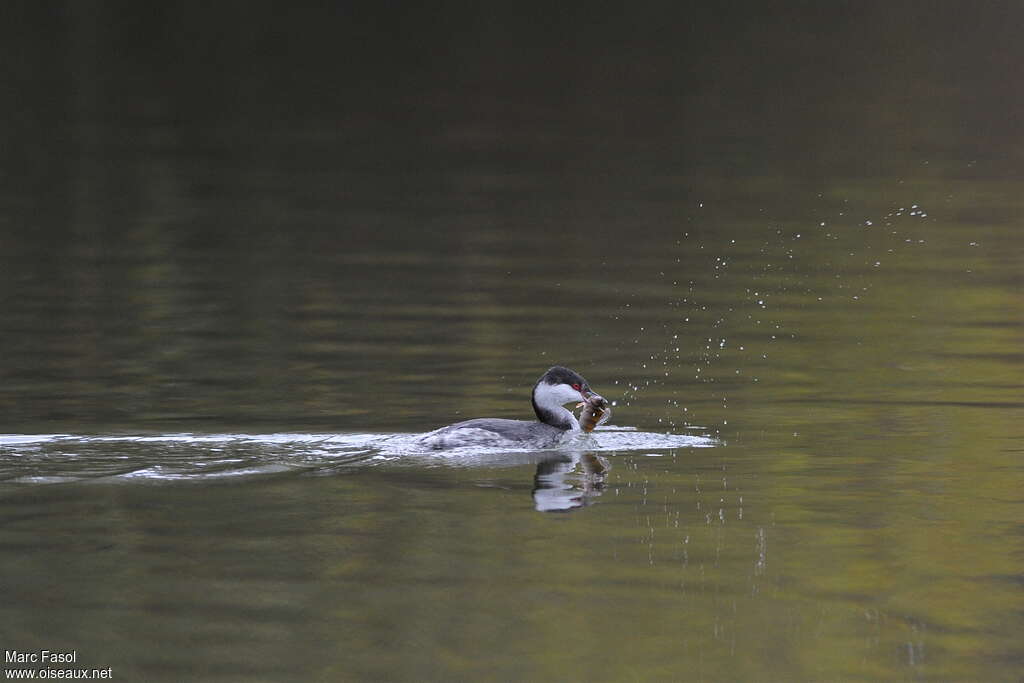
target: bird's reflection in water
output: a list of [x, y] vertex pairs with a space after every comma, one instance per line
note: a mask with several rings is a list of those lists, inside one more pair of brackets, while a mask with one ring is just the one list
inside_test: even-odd
[[532, 495], [536, 510], [544, 512], [565, 512], [580, 508], [588, 504], [603, 492], [607, 473], [611, 467], [606, 459], [595, 454], [578, 452], [573, 454], [562, 454], [543, 460], [537, 464]]

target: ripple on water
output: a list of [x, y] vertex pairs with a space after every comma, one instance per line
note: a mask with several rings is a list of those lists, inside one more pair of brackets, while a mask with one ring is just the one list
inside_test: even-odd
[[[388, 463], [427, 463], [461, 467], [509, 465], [541, 457], [552, 451], [513, 451], [498, 448], [476, 447], [439, 451], [426, 449], [419, 441], [421, 434], [193, 434], [178, 433], [157, 435], [96, 435], [80, 436], [65, 434], [21, 435], [0, 435], [0, 482], [11, 484], [54, 484], [81, 481], [112, 483], [157, 482], [210, 482], [289, 473], [328, 475]], [[711, 447], [719, 442], [706, 436], [649, 433], [621, 427], [600, 427], [591, 434], [576, 434], [566, 440], [556, 451], [605, 453]]]

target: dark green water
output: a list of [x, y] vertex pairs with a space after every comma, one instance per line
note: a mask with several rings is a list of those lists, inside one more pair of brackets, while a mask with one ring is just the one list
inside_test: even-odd
[[[153, 10], [114, 4], [5, 5], [0, 197], [0, 641], [7, 651], [77, 650], [77, 667], [112, 668], [115, 681], [402, 680], [1013, 681], [1024, 671], [1024, 305], [1020, 7], [1009, 3], [734, 6], [404, 11], [355, 6], [309, 9], [262, 3]], [[574, 367], [616, 405], [610, 429], [559, 453], [422, 454], [412, 436], [472, 416], [530, 418], [529, 387], [555, 362]]]

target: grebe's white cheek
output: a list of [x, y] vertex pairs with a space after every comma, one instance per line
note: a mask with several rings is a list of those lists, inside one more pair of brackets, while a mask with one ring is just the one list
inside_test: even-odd
[[536, 397], [539, 404], [552, 406], [557, 405], [563, 405], [570, 402], [577, 402], [583, 400], [582, 394], [567, 384], [550, 385], [542, 382], [537, 388], [536, 393]]

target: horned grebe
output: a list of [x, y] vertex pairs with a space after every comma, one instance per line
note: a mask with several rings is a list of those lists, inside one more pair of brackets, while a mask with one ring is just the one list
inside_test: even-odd
[[516, 447], [530, 449], [550, 448], [558, 444], [567, 433], [581, 430], [576, 417], [563, 405], [570, 402], [604, 402], [603, 398], [591, 390], [586, 380], [574, 371], [562, 366], [553, 366], [536, 383], [532, 392], [532, 404], [538, 421], [529, 421], [492, 418], [479, 418], [453, 424], [428, 433], [421, 438], [421, 443], [435, 449], [441, 449], [471, 446]]

